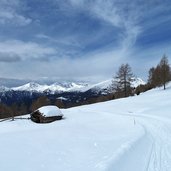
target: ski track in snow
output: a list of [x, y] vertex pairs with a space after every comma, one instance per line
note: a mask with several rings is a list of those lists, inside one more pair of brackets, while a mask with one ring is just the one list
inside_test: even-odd
[[[151, 122], [150, 121], [146, 121], [146, 123], [145, 125], [149, 133], [153, 139], [153, 144], [152, 146], [150, 158], [148, 166], [146, 170], [149, 171], [169, 171], [171, 168], [171, 162], [170, 164], [171, 158], [170, 159], [171, 155], [171, 131], [170, 133], [171, 128], [168, 127], [171, 123], [166, 121], [162, 121], [155, 118], [150, 118]], [[149, 118], [147, 119], [149, 120]]]
[[[113, 171], [117, 170], [122, 171], [130, 171], [134, 170], [143, 171], [170, 171], [171, 169], [171, 121], [161, 118], [156, 118], [156, 116], [143, 115], [137, 114], [117, 114], [127, 117], [132, 117], [136, 120], [136, 124], [138, 124], [142, 126], [145, 132], [145, 135], [136, 141], [131, 148], [120, 156], [120, 161], [116, 161], [111, 165], [107, 171]], [[144, 150], [140, 149], [144, 146], [146, 146]], [[134, 156], [134, 155], [134, 151], [136, 151], [135, 155], [138, 155], [136, 156]], [[133, 160], [132, 161], [131, 156], [133, 156]], [[138, 156], [139, 154], [140, 155], [140, 159]]]

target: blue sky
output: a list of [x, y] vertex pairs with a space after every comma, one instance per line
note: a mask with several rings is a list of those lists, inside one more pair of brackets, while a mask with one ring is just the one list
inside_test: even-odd
[[104, 80], [112, 77], [122, 63], [129, 63], [135, 75], [147, 79], [148, 72], [149, 68], [156, 65], [165, 53], [171, 60], [171, 1], [167, 0], [134, 0], [130, 1], [126, 0], [14, 0], [0, 0], [0, 69], [1, 67], [0, 77], [24, 79], [52, 78], [63, 79], [92, 80], [97, 81]]

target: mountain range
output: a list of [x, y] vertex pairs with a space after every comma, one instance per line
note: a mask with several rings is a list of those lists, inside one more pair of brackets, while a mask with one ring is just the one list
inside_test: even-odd
[[[111, 94], [111, 91], [112, 79], [110, 79], [96, 84], [92, 84], [83, 82], [57, 82], [49, 85], [47, 84], [41, 84], [34, 82], [30, 82], [26, 84], [19, 86], [10, 88], [5, 86], [0, 86], [0, 102], [9, 106], [16, 104], [19, 106], [24, 103], [29, 109], [32, 104], [35, 101], [41, 97], [45, 97], [49, 99], [50, 100], [50, 104], [54, 104], [58, 103], [59, 108], [62, 102], [62, 107], [66, 108], [79, 105], [88, 104], [94, 102], [96, 102], [103, 97], [107, 96]], [[142, 79], [138, 78], [133, 78], [131, 83], [132, 87], [136, 87], [141, 84], [145, 84], [145, 83]]]
[[[85, 92], [89, 90], [100, 91], [104, 91], [102, 90], [108, 91], [110, 90], [112, 83], [112, 79], [110, 79], [96, 84], [92, 84], [83, 82], [57, 82], [49, 85], [45, 84], [39, 84], [35, 82], [30, 82], [21, 86], [13, 87], [10, 88], [3, 86], [0, 87], [0, 92], [13, 91], [23, 91], [34, 92], [43, 93], [47, 92], [51, 94], [59, 93], [64, 92]], [[136, 87], [141, 84], [145, 84], [145, 83], [142, 79], [138, 78], [133, 78], [132, 81], [132, 87]]]

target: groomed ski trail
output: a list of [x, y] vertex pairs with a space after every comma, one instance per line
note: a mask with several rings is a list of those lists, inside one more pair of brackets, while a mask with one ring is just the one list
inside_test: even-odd
[[132, 144], [131, 148], [120, 156], [120, 159], [117, 160], [112, 163], [107, 170], [108, 171], [113, 171], [117, 170], [122, 171], [131, 171], [135, 170], [142, 171], [170, 171], [171, 169], [171, 121], [170, 119], [162, 118], [150, 115], [133, 114], [129, 114], [129, 111], [128, 114], [118, 114], [123, 116], [124, 117], [129, 117], [133, 119], [134, 124], [138, 124], [142, 126], [145, 132], [144, 136], [139, 139], [133, 144]]

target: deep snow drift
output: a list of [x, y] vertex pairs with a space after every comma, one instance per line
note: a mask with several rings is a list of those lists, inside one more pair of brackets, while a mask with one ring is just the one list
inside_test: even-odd
[[26, 120], [21, 120], [1, 122], [0, 125], [1, 144], [0, 149], [0, 170], [9, 171], [15, 170], [18, 171], [50, 171], [54, 170], [61, 171], [167, 171], [171, 170], [171, 114], [170, 110], [171, 102], [171, 88], [169, 88], [165, 91], [159, 88], [134, 97], [125, 98], [107, 102], [73, 108], [61, 111], [65, 115], [65, 119], [48, 124], [36, 124]]

